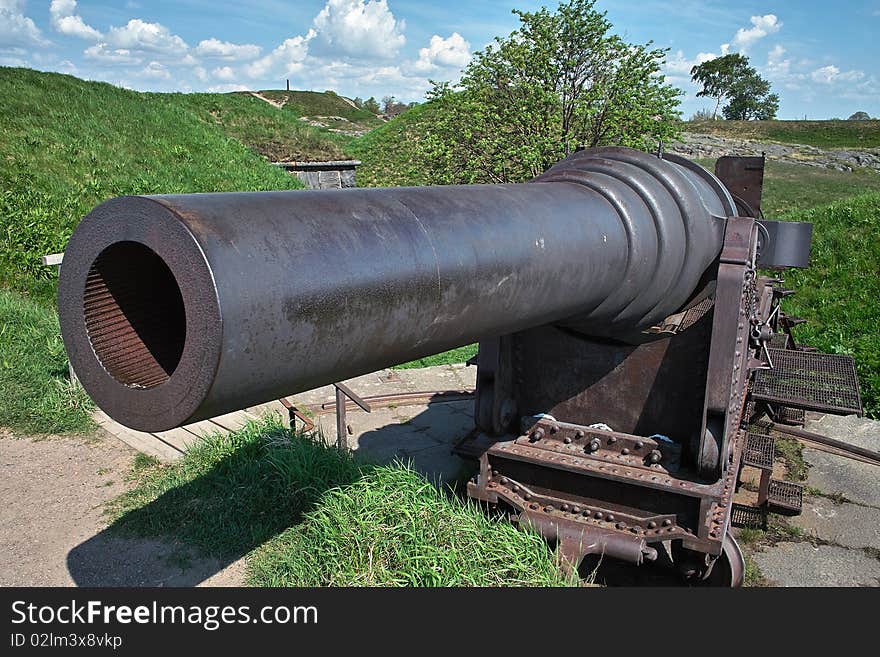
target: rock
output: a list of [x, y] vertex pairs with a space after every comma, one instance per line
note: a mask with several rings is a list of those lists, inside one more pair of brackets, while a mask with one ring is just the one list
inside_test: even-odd
[[778, 585], [803, 587], [880, 586], [880, 560], [870, 556], [863, 551], [834, 546], [814, 546], [809, 543], [779, 543], [771, 548], [754, 554], [752, 558], [771, 585]]

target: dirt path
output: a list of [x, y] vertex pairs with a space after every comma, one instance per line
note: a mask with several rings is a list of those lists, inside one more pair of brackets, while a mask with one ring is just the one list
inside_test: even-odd
[[275, 101], [269, 98], [268, 98], [257, 92], [249, 92], [252, 96], [265, 102], [279, 109], [283, 108], [288, 101], [290, 97], [286, 97], [281, 101]]
[[201, 558], [186, 547], [158, 540], [123, 539], [106, 534], [102, 508], [105, 503], [125, 491], [129, 484], [124, 480], [136, 452], [103, 432], [93, 436], [51, 437], [44, 439], [18, 438], [0, 431], [0, 586], [89, 586], [240, 585], [244, 582], [243, 562], [236, 562], [223, 569], [217, 560]]

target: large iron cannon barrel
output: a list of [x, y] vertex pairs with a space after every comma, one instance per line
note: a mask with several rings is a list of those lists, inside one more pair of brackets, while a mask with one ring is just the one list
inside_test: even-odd
[[59, 312], [63, 338], [74, 370], [95, 402], [114, 419], [137, 430], [163, 430], [505, 333], [556, 322], [591, 335], [617, 336], [643, 329], [681, 308], [700, 286], [720, 251], [725, 217], [735, 214], [730, 196], [713, 175], [693, 163], [620, 148], [602, 148], [577, 152], [529, 183], [348, 190], [229, 193], [120, 197], [101, 204], [83, 219], [68, 243], [59, 280]]

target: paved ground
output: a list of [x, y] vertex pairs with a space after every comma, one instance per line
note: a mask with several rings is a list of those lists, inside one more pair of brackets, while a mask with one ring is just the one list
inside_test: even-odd
[[[227, 565], [201, 557], [182, 546], [156, 540], [120, 539], [103, 534], [102, 505], [126, 489], [125, 475], [136, 452], [104, 432], [94, 436], [54, 437], [37, 441], [0, 433], [0, 570], [0, 585], [238, 585], [245, 580], [242, 560]], [[807, 449], [804, 455], [811, 465], [807, 484], [828, 496], [808, 496], [803, 515], [790, 521], [803, 535], [749, 551], [770, 586], [878, 586], [880, 575], [880, 468]], [[450, 454], [450, 443], [472, 429], [472, 401], [378, 406], [369, 414], [359, 410], [348, 411], [349, 446], [372, 461], [408, 460], [428, 476], [451, 480], [464, 476], [470, 465]], [[347, 382], [361, 396], [443, 389], [473, 388], [474, 367], [448, 366], [423, 370], [383, 371]], [[829, 416], [810, 421], [807, 428], [880, 451], [880, 422]], [[294, 397], [297, 406], [317, 405], [334, 399], [332, 386]], [[318, 413], [314, 419], [328, 441], [335, 441], [335, 415]], [[280, 404], [269, 404], [252, 410], [284, 410]]]
[[[790, 524], [801, 531], [802, 536], [753, 550], [752, 557], [769, 584], [783, 586], [880, 586], [880, 468], [807, 448], [803, 454], [810, 467], [806, 484], [823, 495], [807, 495], [802, 515], [790, 519]], [[806, 429], [870, 449], [880, 450], [880, 422], [854, 417], [829, 416], [808, 421]]]

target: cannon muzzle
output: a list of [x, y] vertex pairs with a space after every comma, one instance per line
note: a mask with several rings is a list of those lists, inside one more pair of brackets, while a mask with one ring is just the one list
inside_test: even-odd
[[62, 334], [73, 367], [89, 395], [112, 418], [136, 430], [159, 431], [309, 389], [479, 340], [553, 322], [588, 335], [625, 339], [682, 308], [705, 281], [720, 252], [726, 217], [736, 214], [730, 195], [711, 173], [683, 159], [659, 157], [620, 147], [577, 152], [529, 183], [401, 188], [120, 197], [97, 206], [79, 225], [67, 246], [59, 283], [59, 309]]

